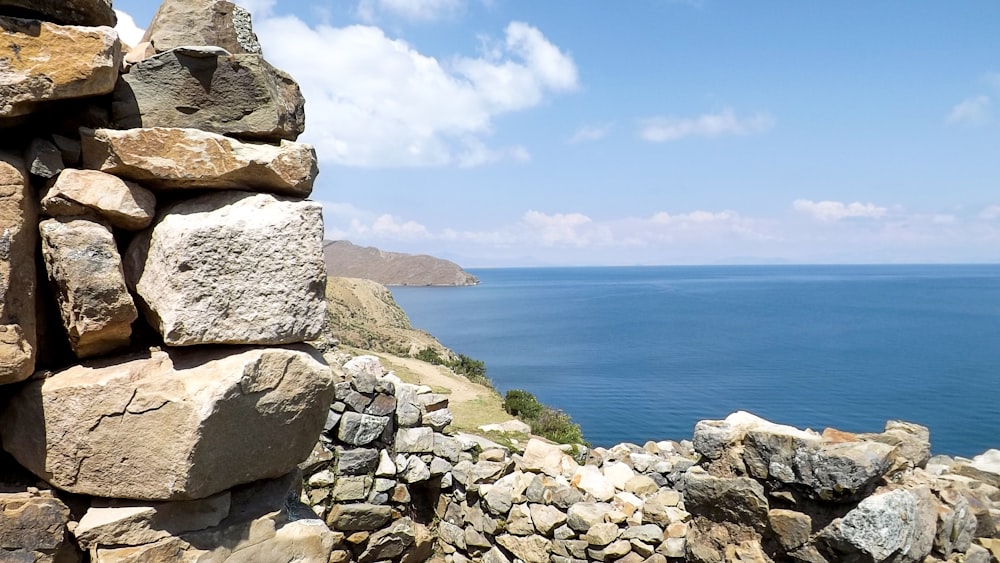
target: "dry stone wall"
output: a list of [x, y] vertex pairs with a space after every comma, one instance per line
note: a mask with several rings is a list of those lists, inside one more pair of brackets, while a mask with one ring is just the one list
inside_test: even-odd
[[305, 342], [318, 336], [325, 315], [321, 207], [307, 199], [319, 170], [313, 148], [295, 141], [304, 128], [304, 101], [293, 79], [264, 60], [247, 12], [226, 1], [170, 0], [159, 10], [142, 45], [130, 50], [117, 39], [110, 0], [0, 1], [0, 400], [0, 561], [35, 562], [261, 561], [329, 563], [338, 535], [298, 500], [302, 477], [297, 465], [309, 456], [325, 423], [335, 391], [331, 370], [319, 353]]

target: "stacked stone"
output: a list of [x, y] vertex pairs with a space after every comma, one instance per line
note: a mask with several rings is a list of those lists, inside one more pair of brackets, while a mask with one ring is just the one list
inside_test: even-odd
[[[230, 560], [327, 562], [336, 537], [305, 507], [289, 507], [285, 497], [300, 490], [297, 464], [310, 454], [334, 393], [331, 371], [317, 351], [302, 343], [318, 336], [325, 316], [321, 207], [308, 198], [318, 171], [313, 148], [294, 141], [304, 128], [304, 103], [295, 81], [263, 60], [246, 11], [220, 0], [166, 0], [149, 29], [144, 44], [124, 57], [110, 0], [0, 0], [0, 381], [8, 398], [0, 414], [2, 448], [36, 477], [0, 483], [0, 559], [21, 561], [80, 560], [84, 548], [92, 561]], [[5, 456], [2, 474], [15, 463]]]

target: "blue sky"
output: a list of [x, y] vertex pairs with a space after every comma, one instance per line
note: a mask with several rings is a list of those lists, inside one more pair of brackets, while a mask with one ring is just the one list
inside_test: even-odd
[[[317, 146], [322, 171], [312, 198], [323, 202], [327, 236], [390, 250], [441, 255], [467, 266], [796, 263], [1000, 262], [1000, 3], [991, 0], [959, 2], [841, 2], [681, 0], [577, 1], [481, 0], [247, 0], [267, 60], [295, 76], [306, 96], [307, 132], [300, 140]], [[116, 0], [115, 7], [125, 13], [119, 27], [126, 40], [151, 20], [156, 5], [144, 0]]]

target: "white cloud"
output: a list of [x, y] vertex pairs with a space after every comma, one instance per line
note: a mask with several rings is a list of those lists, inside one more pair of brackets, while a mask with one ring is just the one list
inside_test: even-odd
[[[578, 86], [577, 68], [572, 58], [546, 39], [541, 31], [525, 23], [511, 22], [495, 52], [475, 58], [458, 56], [446, 61], [422, 54], [404, 40], [390, 38], [378, 27], [360, 25], [338, 28], [322, 25], [312, 27], [296, 17], [285, 16], [255, 21], [255, 28], [271, 62], [297, 78], [306, 98], [308, 129], [302, 140], [314, 144], [321, 159], [343, 165], [368, 167], [403, 166], [477, 165], [501, 159], [526, 160], [530, 156], [523, 146], [492, 148], [486, 145], [496, 116], [535, 107], [553, 94], [572, 91]], [[324, 56], [304, 57], [301, 53], [320, 53]]]
[[694, 118], [683, 118], [668, 116], [653, 117], [640, 121], [640, 136], [647, 141], [654, 142], [674, 141], [693, 136], [708, 137], [716, 137], [730, 135], [747, 135], [763, 133], [774, 127], [774, 118], [767, 113], [759, 112], [747, 117], [739, 118], [731, 108], [725, 108], [722, 112], [702, 115]]
[[276, 0], [237, 0], [236, 3], [248, 10], [255, 18], [263, 18], [270, 15], [273, 9], [276, 4]]
[[524, 215], [522, 219], [527, 226], [536, 231], [546, 245], [561, 245], [584, 246], [590, 241], [590, 237], [580, 229], [591, 224], [593, 219], [585, 215], [577, 213], [561, 214], [547, 214], [529, 209]]
[[375, 22], [378, 13], [385, 13], [413, 21], [428, 22], [453, 17], [461, 13], [464, 8], [464, 0], [360, 0], [356, 10], [359, 18], [367, 22]]
[[569, 140], [569, 143], [574, 144], [597, 141], [602, 139], [608, 135], [614, 124], [605, 124], [597, 126], [583, 126], [579, 128]]
[[117, 23], [115, 29], [119, 36], [122, 42], [130, 47], [134, 47], [142, 40], [145, 30], [137, 26], [132, 16], [125, 12], [116, 9]]
[[980, 211], [979, 218], [986, 220], [993, 220], [1000, 219], [1000, 205], [991, 205]]
[[794, 200], [793, 208], [797, 211], [824, 222], [834, 222], [849, 218], [880, 218], [886, 216], [888, 210], [884, 207], [877, 206], [872, 203], [865, 203], [855, 202], [848, 204], [837, 201], [815, 201], [803, 199]]
[[946, 123], [954, 125], [964, 125], [977, 126], [984, 125], [990, 122], [992, 118], [991, 103], [990, 97], [983, 95], [967, 98], [953, 107], [946, 118]]

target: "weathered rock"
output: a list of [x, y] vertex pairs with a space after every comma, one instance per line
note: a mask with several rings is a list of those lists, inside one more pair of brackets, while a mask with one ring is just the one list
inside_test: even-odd
[[529, 504], [531, 519], [536, 529], [543, 535], [550, 537], [554, 534], [554, 530], [566, 522], [567, 518], [566, 514], [560, 510], [551, 506], [540, 504]]
[[26, 159], [30, 173], [34, 176], [45, 179], [50, 179], [57, 176], [64, 168], [64, 164], [61, 151], [51, 141], [41, 138], [36, 138], [31, 141], [26, 152]]
[[615, 493], [615, 486], [610, 480], [606, 478], [598, 467], [591, 465], [585, 465], [578, 468], [570, 483], [572, 486], [591, 494], [597, 501], [607, 501], [612, 499]]
[[404, 453], [425, 453], [433, 451], [434, 439], [434, 433], [431, 428], [423, 427], [415, 428], [401, 428], [397, 430], [395, 439], [396, 451]]
[[835, 520], [821, 532], [819, 539], [834, 556], [834, 560], [863, 560], [884, 561], [892, 557], [892, 561], [902, 563], [923, 561], [932, 549], [935, 533], [937, 515], [931, 493], [926, 487], [914, 489], [899, 489], [873, 495], [863, 500], [843, 518]]
[[337, 460], [337, 473], [340, 475], [361, 475], [370, 474], [375, 469], [378, 462], [379, 456], [378, 450], [362, 448], [356, 448], [348, 449], [339, 447], [336, 448]]
[[103, 499], [95, 499], [73, 532], [81, 547], [88, 549], [99, 545], [110, 546], [138, 546], [185, 533], [217, 526], [230, 512], [231, 494], [226, 491], [200, 500], [159, 503], [143, 503]]
[[521, 462], [526, 471], [540, 472], [553, 477], [563, 475], [568, 477], [574, 475], [578, 465], [556, 445], [547, 443], [532, 437], [527, 444]]
[[359, 501], [365, 500], [368, 496], [373, 484], [373, 478], [366, 475], [358, 476], [339, 476], [337, 477], [330, 495], [335, 502]]
[[37, 211], [34, 205], [34, 196], [30, 190], [26, 165], [20, 157], [0, 150], [0, 385], [21, 381], [29, 377], [35, 369], [36, 342], [35, 295], [36, 286], [35, 249], [37, 238]]
[[581, 539], [588, 542], [589, 545], [601, 547], [606, 546], [620, 537], [620, 529], [616, 524], [605, 522], [593, 524], [582, 537]]
[[990, 449], [983, 453], [974, 457], [970, 463], [966, 463], [958, 464], [954, 469], [955, 473], [975, 479], [996, 487], [1000, 488], [1000, 449]]
[[389, 418], [351, 412], [345, 412], [339, 423], [337, 436], [339, 440], [355, 446], [364, 446], [370, 444], [379, 438], [390, 422]]
[[730, 415], [723, 420], [702, 420], [697, 423], [694, 430], [693, 441], [694, 449], [700, 454], [710, 459], [717, 459], [721, 457], [727, 448], [742, 441], [749, 430], [761, 430], [806, 441], [819, 441], [817, 433], [799, 430], [793, 427], [775, 424], [744, 411], [739, 411]]
[[[53, 23], [0, 16], [0, 60], [6, 61], [0, 68], [0, 118], [21, 116], [31, 112], [42, 102], [109, 94], [115, 86], [122, 57], [121, 46], [116, 33], [108, 27], [59, 26]], [[44, 4], [53, 6], [58, 3], [53, 0]], [[71, 5], [76, 3], [57, 2], [62, 5]]]
[[551, 549], [551, 542], [543, 537], [536, 535], [522, 537], [505, 534], [497, 537], [496, 542], [501, 546], [509, 551], [516, 557], [526, 563], [548, 563]]
[[18, 562], [51, 561], [52, 554], [61, 552], [67, 561], [78, 561], [75, 550], [67, 539], [67, 525], [71, 519], [69, 508], [49, 492], [34, 492], [0, 493], [0, 560]]
[[809, 539], [812, 532], [812, 519], [806, 514], [790, 510], [780, 509], [771, 509], [768, 514], [770, 527], [782, 548], [786, 551], [792, 551], [806, 543]]
[[221, 190], [249, 190], [301, 197], [310, 195], [318, 170], [316, 154], [310, 145], [283, 141], [278, 145], [243, 142], [210, 132], [187, 128], [168, 128], [159, 127], [125, 130], [98, 129], [84, 132], [82, 139], [83, 167], [98, 170], [141, 183], [149, 188], [161, 190], [212, 189]]
[[95, 212], [115, 227], [127, 230], [139, 230], [148, 226], [154, 218], [156, 201], [153, 193], [134, 183], [124, 181], [115, 176], [94, 170], [65, 169], [61, 171], [53, 184], [46, 192], [41, 200], [42, 212], [51, 217], [79, 216], [87, 214], [89, 210]]
[[567, 513], [567, 524], [574, 530], [580, 533], [585, 533], [593, 526], [604, 521], [605, 516], [613, 510], [612, 505], [605, 503], [582, 502], [571, 505]]
[[50, 21], [64, 25], [91, 26], [103, 26], [114, 27], [117, 22], [116, 15], [112, 8], [111, 0], [0, 0], [0, 7], [21, 10], [37, 19]]
[[317, 353], [309, 347], [257, 349], [202, 349], [153, 352], [149, 357], [103, 366], [74, 366], [43, 380], [33, 381], [20, 389], [0, 419], [3, 446], [25, 467], [63, 490], [96, 496], [145, 500], [181, 500], [203, 498], [242, 483], [283, 475], [308, 456], [321, 429], [332, 394], [330, 372]]
[[187, 0], [166, 0], [160, 6], [141, 41], [150, 42], [158, 54], [181, 46], [218, 46], [232, 53], [261, 53], [261, 47], [252, 29], [250, 13], [231, 2], [220, 0], [201, 0], [194, 2]]
[[427, 413], [422, 416], [422, 423], [435, 431], [440, 432], [444, 430], [453, 420], [453, 415], [449, 409], [442, 409]]
[[265, 194], [226, 192], [209, 194], [173, 205], [164, 211], [153, 227], [131, 241], [124, 264], [127, 280], [145, 304], [143, 313], [170, 346], [185, 346], [200, 344], [284, 344], [317, 338], [325, 317], [325, 270], [321, 249], [323, 228], [320, 205], [311, 202], [293, 201]]
[[646, 524], [638, 526], [632, 526], [624, 530], [621, 537], [624, 539], [636, 539], [648, 544], [656, 545], [664, 540], [664, 531], [658, 526], [654, 524]]
[[374, 531], [382, 528], [392, 518], [392, 511], [390, 507], [361, 503], [363, 504], [337, 504], [332, 507], [326, 521], [331, 529], [342, 531]]
[[718, 522], [729, 522], [763, 530], [767, 523], [768, 504], [763, 487], [756, 481], [745, 477], [729, 478], [721, 478], [710, 475], [700, 468], [693, 468], [684, 475], [684, 496], [685, 508], [693, 514], [705, 516]]
[[85, 219], [61, 218], [46, 220], [40, 223], [42, 250], [49, 279], [57, 294], [62, 321], [74, 353], [81, 358], [104, 354], [129, 344], [132, 322], [138, 318], [138, 313], [126, 286], [116, 242], [109, 227], [101, 223]]
[[164, 127], [196, 128], [245, 139], [271, 141], [294, 140], [304, 131], [304, 100], [298, 86], [290, 76], [270, 65], [259, 54], [232, 54], [216, 47], [193, 48], [183, 47], [153, 56], [133, 65], [128, 73], [122, 76], [112, 107], [112, 119], [117, 128]]
[[407, 483], [416, 483], [428, 480], [431, 476], [430, 470], [427, 464], [419, 457], [415, 456], [411, 456], [404, 468], [400, 473], [401, 479]]

